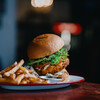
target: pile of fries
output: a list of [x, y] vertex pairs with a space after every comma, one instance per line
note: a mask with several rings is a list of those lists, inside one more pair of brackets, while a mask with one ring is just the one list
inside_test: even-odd
[[8, 67], [8, 68], [5, 69], [0, 72], [0, 82], [4, 83], [8, 83], [19, 84], [17, 85], [22, 84], [37, 83], [47, 83], [47, 81], [39, 78], [34, 74], [33, 75], [34, 70], [27, 69], [21, 65], [25, 64], [24, 63], [24, 60], [23, 59], [18, 63], [16, 62]]

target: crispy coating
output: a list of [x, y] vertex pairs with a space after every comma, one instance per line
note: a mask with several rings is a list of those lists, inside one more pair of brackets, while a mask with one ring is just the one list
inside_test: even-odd
[[[48, 62], [46, 66], [46, 63], [45, 66], [39, 67], [40, 65], [37, 66], [36, 64], [35, 69], [39, 75], [47, 75], [45, 74], [49, 73], [53, 74], [62, 70], [68, 66], [69, 64], [69, 60], [68, 57], [65, 61], [61, 61], [56, 65], [48, 65]], [[44, 67], [47, 66], [49, 67]]]

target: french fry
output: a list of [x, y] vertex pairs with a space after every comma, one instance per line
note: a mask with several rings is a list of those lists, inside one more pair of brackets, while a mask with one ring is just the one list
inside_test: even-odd
[[21, 66], [16, 73], [24, 73], [25, 75], [25, 70], [27, 69]]
[[24, 72], [26, 69], [26, 67], [25, 69], [22, 65], [19, 69], [23, 70]]
[[24, 62], [23, 58], [19, 63], [15, 62], [15, 63], [11, 65], [7, 68], [0, 72], [0, 82], [3, 83], [8, 83], [19, 84], [17, 85], [21, 84], [34, 83], [48, 83], [46, 82], [48, 81], [44, 80], [41, 79], [37, 77], [39, 76], [36, 76], [35, 71], [33, 68], [29, 69], [27, 69], [22, 66]]
[[22, 79], [21, 84], [27, 84], [27, 79]]
[[35, 78], [37, 77], [33, 74], [30, 74], [28, 70], [26, 68], [25, 73], [26, 71], [25, 77], [31, 77]]
[[28, 70], [31, 75], [33, 72], [34, 71]]
[[29, 70], [28, 68], [29, 73], [32, 73], [36, 71], [34, 70], [32, 66]]
[[29, 79], [31, 83], [35, 83], [36, 82], [41, 80], [38, 78], [34, 78], [30, 77]]
[[9, 78], [15, 80], [16, 76], [16, 74], [10, 74]]
[[0, 78], [0, 82], [3, 83], [7, 83], [9, 81], [5, 78]]
[[47, 80], [42, 80], [42, 83], [47, 83]]
[[16, 65], [17, 65], [17, 62], [15, 62], [15, 63], [11, 65], [5, 69], [0, 72], [0, 74], [2, 74], [10, 70]]
[[14, 81], [15, 84], [20, 84], [20, 83], [24, 77], [24, 74], [22, 74], [18, 76], [17, 77]]
[[5, 76], [9, 77], [11, 75], [9, 74], [14, 74], [19, 68], [19, 67], [23, 65], [24, 62], [23, 58], [16, 66], [9, 71], [4, 73]]
[[25, 74], [25, 78], [32, 77], [34, 78], [34, 75], [29, 74]]

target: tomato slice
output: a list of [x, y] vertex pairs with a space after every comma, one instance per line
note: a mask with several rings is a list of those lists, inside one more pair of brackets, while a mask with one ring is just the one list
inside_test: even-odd
[[35, 67], [42, 67], [49, 64], [47, 61], [46, 63], [45, 63], [42, 65], [43, 64], [35, 65]]
[[35, 65], [35, 67], [40, 67], [40, 68], [44, 66], [40, 64], [39, 65]]
[[48, 65], [50, 63], [47, 62], [42, 65]]

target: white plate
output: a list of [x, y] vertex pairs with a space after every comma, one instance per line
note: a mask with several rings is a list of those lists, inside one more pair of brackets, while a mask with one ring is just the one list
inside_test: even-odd
[[37, 83], [29, 84], [25, 84], [17, 85], [4, 83], [0, 83], [0, 86], [5, 89], [16, 90], [34, 90], [47, 89], [52, 89], [66, 87], [70, 85], [71, 84], [84, 81], [85, 79], [83, 77], [72, 75], [70, 75], [70, 80], [69, 81], [65, 83], [66, 82], [60, 83], [62, 82], [56, 82], [54, 81], [53, 83], [53, 81], [49, 83]]

